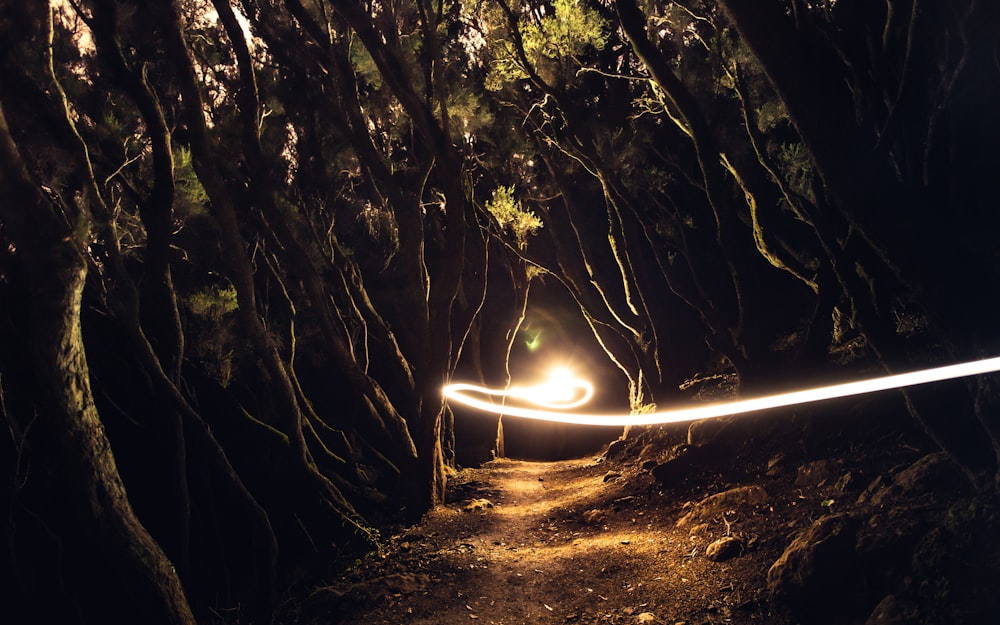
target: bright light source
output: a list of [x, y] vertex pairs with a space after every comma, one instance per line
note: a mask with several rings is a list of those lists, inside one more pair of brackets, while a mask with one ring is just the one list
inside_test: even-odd
[[576, 377], [570, 370], [563, 368], [552, 369], [547, 381], [533, 386], [516, 386], [505, 389], [494, 389], [468, 384], [452, 384], [445, 387], [444, 392], [449, 399], [491, 412], [500, 412], [510, 414], [505, 407], [487, 401], [477, 400], [463, 393], [469, 393], [518, 401], [524, 404], [552, 410], [568, 410], [585, 404], [592, 398], [594, 391], [593, 385], [587, 381]]
[[592, 384], [575, 376], [570, 370], [563, 368], [558, 368], [551, 371], [548, 380], [543, 384], [527, 387], [514, 387], [503, 392], [503, 396], [520, 400], [535, 406], [557, 410], [568, 410], [585, 404], [593, 397], [594, 389]]
[[[448, 400], [487, 412], [531, 419], [575, 424], [620, 427], [630, 425], [653, 425], [719, 417], [851, 396], [963, 377], [1000, 371], [1000, 356], [987, 359], [827, 386], [743, 400], [669, 409], [650, 413], [625, 415], [573, 413], [564, 411], [581, 406], [593, 396], [594, 388], [588, 381], [577, 378], [569, 371], [564, 369], [553, 372], [548, 381], [539, 385], [526, 387], [513, 387], [503, 390], [462, 383], [451, 384], [444, 387], [443, 393]], [[499, 405], [485, 398], [497, 397], [519, 401], [514, 405]]]

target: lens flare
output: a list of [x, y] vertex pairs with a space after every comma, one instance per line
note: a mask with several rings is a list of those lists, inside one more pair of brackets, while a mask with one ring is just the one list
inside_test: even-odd
[[[594, 414], [567, 412], [586, 403], [595, 394], [592, 384], [575, 376], [568, 369], [555, 370], [546, 382], [539, 385], [496, 389], [465, 383], [450, 384], [444, 387], [443, 394], [450, 401], [487, 412], [522, 418], [573, 424], [619, 427], [633, 425], [654, 425], [720, 417], [845, 397], [1000, 371], [1000, 356], [986, 359], [892, 375], [742, 400], [668, 409], [642, 414]], [[501, 398], [505, 404], [494, 403], [487, 398]]]
[[[525, 404], [553, 410], [568, 410], [586, 404], [594, 395], [594, 387], [590, 382], [576, 377], [569, 369], [557, 368], [550, 372], [548, 380], [541, 384], [530, 386], [516, 386], [505, 389], [494, 389], [468, 384], [453, 384], [445, 387], [444, 392], [447, 398], [460, 403], [480, 407], [468, 401], [477, 402], [462, 393], [473, 393], [493, 397], [516, 400]], [[479, 402], [483, 406], [489, 406], [483, 409], [492, 412], [503, 412], [507, 415], [507, 410], [501, 406], [488, 402]]]

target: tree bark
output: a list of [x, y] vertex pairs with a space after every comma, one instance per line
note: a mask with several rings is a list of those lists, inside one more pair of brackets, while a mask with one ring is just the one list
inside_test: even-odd
[[[748, 390], [757, 370], [764, 371], [774, 368], [780, 358], [770, 347], [787, 324], [785, 318], [775, 310], [773, 295], [767, 291], [775, 286], [775, 269], [752, 244], [751, 232], [739, 221], [733, 186], [729, 183], [723, 163], [724, 157], [718, 139], [705, 114], [704, 108], [675, 73], [646, 35], [645, 17], [633, 0], [620, 0], [616, 5], [621, 25], [634, 52], [665, 96], [668, 114], [691, 140], [712, 214], [716, 245], [727, 264], [729, 276], [723, 292], [728, 291], [729, 304], [720, 308], [737, 311], [737, 320], [729, 327], [735, 349], [728, 350], [726, 354], [740, 372], [741, 389]], [[794, 302], [794, 298], [787, 298], [785, 302]]]
[[[120, 304], [116, 313], [120, 315], [140, 353], [148, 347], [156, 364], [174, 386], [180, 383], [184, 346], [184, 338], [170, 264], [173, 205], [175, 190], [171, 137], [163, 110], [143, 73], [131, 67], [124, 54], [117, 30], [119, 21], [116, 3], [112, 0], [94, 1], [94, 18], [91, 25], [99, 52], [129, 99], [135, 104], [145, 124], [151, 142], [153, 162], [153, 184], [150, 192], [139, 200], [139, 212], [147, 235], [143, 266], [144, 276], [137, 291], [122, 269], [113, 276]], [[161, 417], [157, 426], [161, 429], [165, 443], [166, 482], [164, 498], [170, 501], [166, 507], [173, 511], [172, 519], [167, 520], [166, 536], [159, 537], [183, 576], [188, 572], [190, 541], [191, 507], [187, 476], [187, 454], [182, 414], [172, 407], [164, 406], [158, 411]]]
[[[426, 142], [426, 153], [432, 164], [427, 173], [441, 172], [434, 180], [440, 188], [446, 203], [444, 214], [444, 238], [441, 253], [445, 260], [429, 276], [424, 296], [427, 306], [427, 323], [419, 329], [414, 343], [419, 351], [406, 354], [413, 364], [417, 404], [416, 409], [405, 415], [419, 456], [414, 483], [420, 494], [412, 505], [426, 510], [444, 501], [445, 470], [441, 436], [445, 407], [440, 391], [454, 370], [460, 345], [453, 337], [466, 335], [467, 329], [455, 327], [455, 306], [466, 264], [468, 224], [475, 222], [474, 211], [467, 197], [462, 176], [463, 160], [448, 131], [446, 102], [440, 84], [430, 100], [420, 96], [403, 60], [400, 49], [391, 44], [392, 36], [383, 38], [373, 25], [368, 13], [353, 0], [349, 0], [335, 5], [336, 13], [357, 35], [381, 72], [382, 77], [402, 106], [420, 137]], [[422, 242], [414, 241], [407, 245], [417, 256], [399, 260], [426, 267]], [[419, 218], [419, 204], [407, 205], [409, 219]], [[431, 49], [429, 56], [439, 55], [440, 51]], [[413, 228], [407, 236], [424, 230]], [[418, 283], [405, 288], [420, 289]], [[435, 44], [425, 40], [424, 46]]]
[[[0, 216], [21, 242], [29, 281], [29, 304], [31, 308], [32, 366], [42, 397], [40, 411], [52, 457], [51, 461], [73, 498], [70, 504], [83, 525], [84, 532], [105, 549], [119, 582], [131, 588], [125, 595], [133, 599], [137, 618], [146, 622], [176, 625], [194, 625], [195, 621], [174, 567], [133, 513], [93, 399], [80, 322], [81, 297], [87, 272], [84, 252], [89, 231], [88, 219], [78, 215], [71, 231], [57, 218], [52, 206], [29, 176], [0, 106], [0, 187], [8, 200], [0, 204]], [[107, 601], [120, 601], [122, 594], [117, 592]]]
[[[854, 307], [855, 317], [882, 365], [889, 373], [912, 367], [908, 346], [896, 331], [885, 303], [897, 298], [918, 302], [929, 318], [929, 330], [943, 344], [938, 357], [973, 357], [977, 351], [974, 326], [968, 314], [947, 314], [954, 309], [944, 293], [953, 292], [956, 277], [969, 270], [954, 260], [966, 256], [965, 249], [941, 241], [941, 232], [951, 228], [952, 217], [933, 216], [918, 184], [899, 173], [883, 142], [857, 120], [856, 100], [878, 95], [851, 92], [844, 64], [829, 45], [794, 25], [779, 1], [719, 0], [741, 37], [758, 59], [812, 157], [834, 211], [815, 206], [809, 215], [837, 276]], [[964, 468], [974, 484], [983, 485], [982, 472], [996, 469], [996, 460], [973, 419], [974, 399], [961, 383], [935, 386], [933, 392], [917, 388], [902, 391], [911, 413], [924, 427], [930, 436]], [[858, 284], [869, 274], [884, 278], [876, 285]], [[834, 229], [850, 235], [839, 241]], [[846, 244], [854, 245], [854, 253], [847, 254]]]

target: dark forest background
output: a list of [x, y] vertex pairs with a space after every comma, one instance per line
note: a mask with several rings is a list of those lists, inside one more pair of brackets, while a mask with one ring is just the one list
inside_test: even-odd
[[[458, 376], [503, 386], [512, 376], [511, 358], [561, 326], [582, 333], [580, 358], [602, 363], [626, 411], [684, 400], [683, 384], [699, 373], [728, 372], [747, 395], [868, 371], [893, 372], [1000, 354], [996, 320], [1000, 266], [996, 173], [1000, 168], [1000, 3], [984, 0], [687, 0], [683, 2], [578, 0], [232, 0], [4, 0], [0, 7], [0, 444], [3, 612], [38, 622], [192, 623], [239, 608], [241, 620], [265, 619], [286, 591], [362, 545], [379, 546], [379, 527], [414, 519], [441, 501], [448, 472], [466, 448], [473, 459], [497, 450], [495, 418], [456, 441], [455, 417], [440, 395], [441, 385]], [[1000, 423], [996, 382], [978, 378], [907, 390], [906, 408], [982, 492], [997, 489]], [[558, 301], [563, 320], [534, 319], [527, 307], [539, 297]]]

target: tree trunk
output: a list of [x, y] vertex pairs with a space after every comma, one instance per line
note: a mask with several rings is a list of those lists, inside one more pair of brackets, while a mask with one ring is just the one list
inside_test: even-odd
[[109, 581], [108, 610], [128, 596], [137, 621], [175, 625], [194, 625], [195, 621], [174, 567], [133, 513], [93, 399], [82, 338], [80, 311], [82, 293], [87, 272], [84, 252], [89, 231], [87, 220], [78, 217], [73, 232], [66, 229], [41, 191], [32, 182], [0, 109], [0, 187], [7, 199], [0, 206], [0, 217], [23, 245], [31, 311], [32, 367], [42, 399], [40, 411], [50, 463], [73, 497], [69, 503], [84, 531], [106, 554], [115, 579]]
[[[885, 137], [877, 137], [857, 119], [856, 101], [880, 96], [866, 93], [857, 84], [852, 94], [845, 65], [828, 44], [796, 27], [777, 1], [719, 0], [744, 41], [759, 60], [811, 156], [835, 211], [816, 206], [810, 216], [835, 271], [855, 309], [855, 317], [879, 360], [889, 373], [912, 368], [914, 355], [895, 329], [887, 303], [897, 298], [916, 301], [929, 318], [929, 330], [942, 345], [937, 357], [972, 357], [980, 349], [967, 313], [949, 314], [948, 292], [967, 267], [955, 263], [956, 258], [965, 258], [966, 250], [942, 236], [959, 217], [935, 215], [924, 196], [923, 182], [907, 178], [898, 165], [907, 153], [887, 153]], [[918, 388], [902, 391], [911, 413], [978, 485], [983, 485], [982, 474], [997, 468], [985, 433], [973, 419], [975, 400], [962, 383], [949, 383], [929, 389]], [[875, 274], [882, 280], [876, 284], [857, 284], [866, 277]], [[830, 223], [851, 235], [840, 242]], [[961, 215], [963, 206], [946, 206]]]

